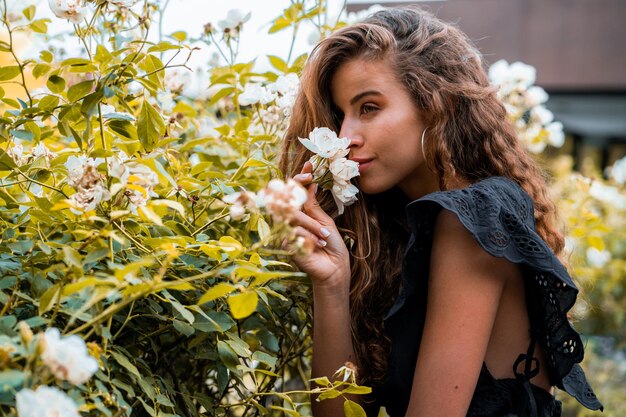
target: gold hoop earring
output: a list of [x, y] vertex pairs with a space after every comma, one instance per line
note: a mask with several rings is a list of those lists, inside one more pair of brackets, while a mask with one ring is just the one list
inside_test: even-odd
[[424, 148], [424, 141], [425, 135], [427, 128], [428, 127], [425, 127], [421, 136], [421, 146], [422, 154], [425, 161], [426, 159]]

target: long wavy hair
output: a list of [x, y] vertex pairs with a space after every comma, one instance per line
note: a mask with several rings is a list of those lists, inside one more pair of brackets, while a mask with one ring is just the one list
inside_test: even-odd
[[[306, 63], [301, 80], [301, 89], [296, 101], [284, 142], [279, 165], [286, 177], [296, 175], [311, 155], [296, 139], [307, 137], [315, 127], [325, 126], [339, 132], [341, 122], [331, 97], [330, 82], [339, 66], [352, 59], [381, 60], [390, 63], [398, 79], [410, 93], [417, 107], [423, 113], [428, 131], [423, 149], [429, 168], [438, 175], [440, 190], [447, 190], [460, 183], [473, 183], [490, 176], [502, 176], [514, 180], [533, 198], [537, 232], [558, 255], [564, 247], [564, 238], [555, 225], [554, 205], [548, 196], [545, 175], [521, 146], [506, 113], [487, 77], [480, 54], [465, 35], [455, 27], [416, 7], [381, 10], [362, 22], [342, 28], [317, 44]], [[352, 337], [359, 368], [359, 380], [363, 383], [375, 384], [384, 378], [387, 367], [389, 341], [384, 335], [383, 318], [398, 294], [400, 284], [401, 260], [409, 234], [405, 218], [405, 205], [410, 201], [396, 188], [376, 195], [359, 195], [359, 201], [334, 219], [349, 244], [351, 261], [351, 283], [350, 304]], [[318, 193], [319, 204], [329, 213], [337, 213], [333, 200], [327, 193]]]

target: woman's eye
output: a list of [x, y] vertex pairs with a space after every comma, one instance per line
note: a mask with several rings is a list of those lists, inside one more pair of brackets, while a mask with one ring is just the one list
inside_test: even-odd
[[370, 104], [365, 104], [361, 106], [361, 113], [363, 114], [367, 114], [374, 111], [378, 110], [378, 107], [375, 106]]

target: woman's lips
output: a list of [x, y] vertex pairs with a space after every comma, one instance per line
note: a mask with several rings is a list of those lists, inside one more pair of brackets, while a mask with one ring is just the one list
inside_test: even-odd
[[352, 159], [352, 160], [358, 163], [359, 163], [359, 173], [362, 173], [370, 167], [373, 160], [373, 159], [356, 158]]

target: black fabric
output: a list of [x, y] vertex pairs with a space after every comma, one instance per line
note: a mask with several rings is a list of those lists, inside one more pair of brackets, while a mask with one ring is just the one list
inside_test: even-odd
[[[502, 257], [521, 266], [525, 282], [527, 304], [534, 344], [536, 339], [545, 353], [548, 373], [552, 383], [570, 394], [586, 407], [593, 410], [602, 409], [578, 363], [583, 359], [583, 345], [579, 335], [570, 324], [566, 315], [575, 302], [578, 290], [562, 264], [535, 230], [532, 199], [514, 181], [499, 177], [492, 177], [463, 189], [431, 193], [407, 205], [408, 221], [412, 232], [403, 260], [401, 292], [385, 318], [385, 331], [392, 343], [388, 373], [384, 384], [374, 387], [373, 396], [376, 406], [385, 406], [390, 417], [401, 417], [405, 415], [411, 391], [412, 381], [426, 313], [427, 285], [433, 230], [436, 218], [442, 208], [454, 213], [485, 251], [494, 256]], [[556, 417], [561, 415], [559, 402], [545, 390], [529, 383], [533, 370], [532, 349], [525, 355], [521, 352], [519, 363], [526, 361], [526, 372], [520, 374], [515, 367], [516, 378], [495, 380], [484, 364], [468, 414], [473, 417], [520, 416]]]

